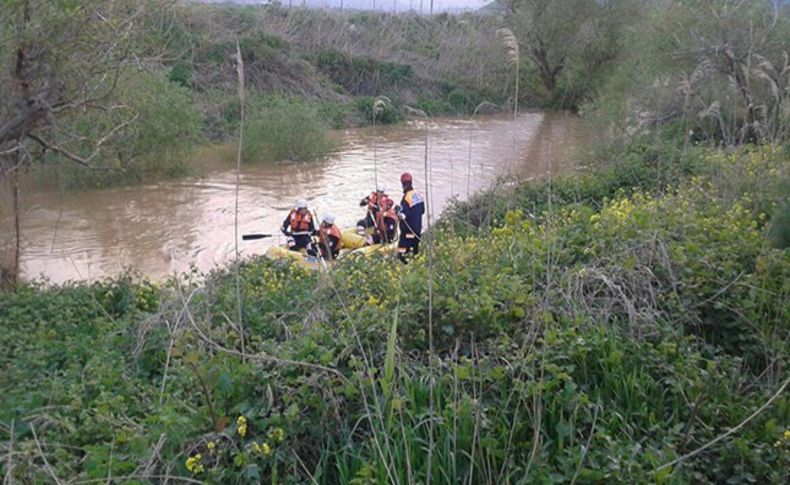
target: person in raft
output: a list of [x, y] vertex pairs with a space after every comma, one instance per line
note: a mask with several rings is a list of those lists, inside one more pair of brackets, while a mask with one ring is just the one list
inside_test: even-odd
[[337, 257], [342, 246], [342, 241], [340, 229], [335, 225], [335, 217], [331, 214], [327, 214], [323, 216], [318, 232], [318, 246], [322, 257], [327, 260], [332, 260]]
[[295, 207], [290, 212], [284, 221], [281, 229], [284, 235], [288, 237], [287, 242], [288, 248], [293, 251], [298, 251], [306, 248], [311, 244], [312, 236], [315, 232], [315, 227], [311, 213], [308, 209], [308, 205], [306, 199], [299, 199]]
[[359, 205], [367, 208], [367, 213], [365, 217], [357, 222], [357, 233], [361, 235], [365, 234], [367, 228], [376, 226], [376, 216], [380, 208], [380, 201], [387, 197], [384, 186], [379, 184], [374, 192], [362, 199]]
[[398, 253], [399, 257], [403, 263], [407, 263], [408, 254], [417, 255], [419, 251], [419, 245], [422, 229], [422, 218], [425, 211], [425, 206], [424, 201], [421, 195], [417, 193], [413, 187], [413, 178], [411, 174], [407, 172], [401, 175], [401, 182], [403, 190], [403, 194], [398, 215], [400, 222], [400, 237], [398, 245]]
[[394, 208], [395, 206], [394, 201], [390, 198], [384, 195], [379, 202], [379, 210], [376, 214], [375, 221], [375, 230], [374, 234], [368, 237], [366, 243], [371, 244], [389, 243], [395, 241], [397, 237], [398, 221], [398, 217]]

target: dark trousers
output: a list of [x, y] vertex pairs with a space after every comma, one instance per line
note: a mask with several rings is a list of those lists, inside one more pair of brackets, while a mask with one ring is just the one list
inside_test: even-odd
[[401, 233], [398, 245], [398, 255], [402, 262], [406, 263], [409, 254], [416, 256], [419, 252], [419, 235], [415, 235], [410, 233]]
[[289, 249], [293, 251], [298, 251], [302, 249], [306, 248], [311, 244], [312, 240], [311, 236], [307, 235], [298, 235], [293, 237], [295, 245]]
[[368, 211], [368, 213], [364, 219], [360, 219], [357, 223], [357, 227], [362, 227], [366, 228], [373, 227], [375, 224], [372, 213]]

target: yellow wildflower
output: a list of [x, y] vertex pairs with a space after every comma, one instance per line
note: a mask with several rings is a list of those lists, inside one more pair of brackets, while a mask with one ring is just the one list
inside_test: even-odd
[[283, 429], [278, 427], [273, 429], [269, 432], [269, 438], [276, 442], [283, 442], [284, 440], [285, 433]]
[[237, 432], [241, 437], [245, 437], [247, 433], [247, 421], [245, 417], [240, 415], [237, 419]]
[[216, 446], [216, 445], [213, 441], [209, 441], [207, 444], [207, 447], [210, 452], [213, 452]]
[[785, 432], [784, 430], [783, 437], [784, 439], [790, 441], [790, 430], [786, 430]]
[[202, 457], [201, 454], [197, 454], [188, 458], [186, 461], [186, 468], [192, 473], [196, 475], [201, 473], [204, 471], [204, 467], [201, 461]]
[[271, 447], [268, 445], [269, 444], [264, 442], [261, 448], [262, 448], [262, 453], [264, 457], [268, 457], [271, 453]]

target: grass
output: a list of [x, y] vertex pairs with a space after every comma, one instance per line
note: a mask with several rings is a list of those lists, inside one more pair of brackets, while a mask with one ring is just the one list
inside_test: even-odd
[[[551, 216], [534, 202], [546, 195], [541, 181], [520, 186], [508, 207], [492, 206], [485, 231], [470, 232], [458, 207], [436, 231], [431, 264], [422, 256], [405, 267], [386, 258], [349, 258], [326, 275], [255, 259], [193, 281], [189, 275], [157, 284], [128, 278], [54, 288], [30, 286], [0, 298], [2, 393], [0, 397], [0, 454], [12, 457], [0, 463], [0, 471], [26, 483], [60, 478], [153, 480], [165, 475], [216, 483], [249, 483], [261, 480], [330, 483], [447, 483], [546, 482], [668, 483], [736, 481], [785, 482], [790, 458], [790, 401], [779, 391], [788, 378], [790, 263], [787, 252], [766, 244], [772, 206], [782, 198], [777, 180], [789, 169], [786, 153], [768, 146], [728, 152], [703, 148], [684, 155], [670, 177], [643, 146], [618, 153], [617, 171], [603, 168], [554, 182]], [[237, 277], [242, 304], [244, 347], [236, 323]], [[426, 325], [429, 307], [434, 328], [433, 352]], [[429, 306], [429, 272], [434, 294]]]

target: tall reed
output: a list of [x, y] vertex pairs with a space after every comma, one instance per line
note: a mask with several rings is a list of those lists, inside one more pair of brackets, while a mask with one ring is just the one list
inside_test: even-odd
[[497, 36], [501, 41], [505, 48], [507, 63], [508, 67], [515, 67], [514, 105], [514, 119], [516, 119], [518, 114], [519, 71], [520, 59], [520, 51], [518, 41], [512, 31], [506, 28], [501, 28], [497, 30]]

